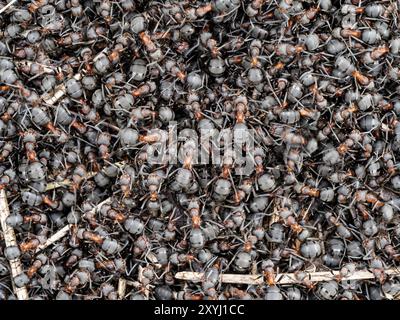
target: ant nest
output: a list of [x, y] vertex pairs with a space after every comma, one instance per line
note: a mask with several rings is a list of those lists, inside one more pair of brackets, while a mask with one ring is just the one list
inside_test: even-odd
[[86, 300], [99, 299], [224, 300], [228, 299], [305, 300], [325, 299], [370, 300], [400, 298], [399, 270], [400, 254], [400, 176], [399, 172], [400, 144], [400, 54], [399, 10], [397, 1], [322, 0], [318, 1], [222, 0], [203, 1], [65, 0], [2, 1], [0, 10], [0, 299]]

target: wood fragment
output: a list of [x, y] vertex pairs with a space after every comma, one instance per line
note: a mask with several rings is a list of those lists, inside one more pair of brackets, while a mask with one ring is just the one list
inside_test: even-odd
[[70, 229], [71, 225], [66, 225], [61, 229], [59, 230], [49, 238], [48, 237], [47, 241], [37, 247], [35, 253], [37, 253], [53, 244], [61, 239], [68, 234], [68, 233]]
[[[6, 220], [10, 213], [7, 199], [5, 190], [1, 188], [0, 193], [0, 221], [3, 232], [6, 247], [17, 246], [17, 243], [15, 233], [12, 227], [11, 227], [6, 224]], [[21, 262], [19, 258], [9, 261], [11, 269], [12, 279], [19, 275], [23, 273]], [[18, 300], [28, 300], [28, 295], [27, 288], [24, 286], [20, 288], [15, 287], [14, 281], [12, 282], [15, 295], [17, 296]]]
[[[340, 275], [339, 271], [326, 271], [322, 272], [317, 272], [309, 273], [307, 279], [312, 282], [320, 282], [329, 281], [337, 279]], [[351, 276], [344, 277], [340, 280], [362, 280], [373, 279], [375, 278], [374, 274], [367, 270], [362, 270], [354, 272]], [[277, 275], [276, 280], [278, 284], [294, 284], [302, 282], [294, 273], [288, 273], [286, 274], [281, 274]], [[388, 275], [396, 276], [400, 276], [400, 270], [396, 269], [389, 269], [384, 272]]]
[[[262, 275], [253, 275], [231, 274], [221, 274], [220, 281], [224, 283], [257, 285], [261, 285], [265, 283], [265, 281]], [[308, 273], [306, 279], [311, 282], [322, 282], [326, 281], [337, 280], [340, 275], [339, 271], [325, 271], [321, 272], [316, 272]], [[276, 284], [284, 285], [289, 284], [298, 284], [302, 282], [298, 277], [296, 273], [285, 273], [276, 275]], [[196, 282], [201, 282], [204, 278], [204, 273], [196, 272], [189, 272], [185, 271], [176, 273], [175, 278], [181, 280]], [[374, 274], [366, 270], [355, 271], [351, 276], [341, 278], [341, 280], [366, 280], [375, 278]], [[400, 277], [400, 269], [392, 268], [385, 271], [385, 275]]]
[[118, 297], [120, 300], [124, 298], [126, 293], [126, 291], [127, 281], [123, 278], [119, 278], [118, 287]]
[[[67, 187], [71, 186], [73, 182], [69, 179], [65, 179], [65, 180], [59, 182], [55, 182], [49, 183], [46, 187], [45, 191], [48, 191], [56, 189], [62, 187]], [[98, 172], [89, 172], [85, 177], [86, 180], [93, 178], [97, 173]], [[124, 163], [126, 162], [122, 161], [114, 164], [116, 167], [121, 168], [126, 164]]]
[[[72, 225], [68, 224], [54, 234], [49, 238], [48, 238], [46, 242], [38, 246], [38, 247], [35, 252], [36, 253], [37, 253], [51, 245], [67, 235]], [[111, 202], [113, 198], [107, 198], [107, 199], [103, 201], [89, 211], [90, 213], [94, 213], [99, 210], [102, 206]]]
[[89, 211], [83, 215], [85, 216], [87, 214], [94, 214], [101, 209], [102, 206], [106, 204], [110, 204], [112, 201], [112, 197], [111, 197], [109, 198], [108, 198], [98, 204]]
[[[73, 181], [69, 179], [65, 179], [62, 181], [58, 182], [54, 182], [47, 184], [45, 191], [48, 191], [56, 189], [62, 187], [68, 187], [72, 185]], [[96, 175], [96, 172], [91, 172], [86, 175], [85, 179], [90, 179]]]
[[0, 14], [7, 10], [9, 8], [16, 2], [17, 2], [17, 0], [13, 0], [11, 1], [6, 5], [2, 8], [0, 10]]
[[149, 252], [146, 256], [146, 259], [148, 259], [156, 269], [161, 269], [162, 265], [158, 263], [158, 260], [156, 256], [153, 252]]
[[40, 69], [41, 73], [48, 74], [54, 74], [55, 72], [55, 68], [51, 67], [48, 66], [37, 62], [34, 62], [27, 60], [16, 61], [16, 66], [19, 68], [24, 66], [25, 65], [31, 68], [32, 65], [36, 65], [40, 67]]
[[[231, 274], [222, 274], [220, 281], [224, 283], [249, 284], [258, 285], [265, 283], [262, 275], [251, 275]], [[176, 279], [189, 281], [196, 282], [201, 282], [204, 278], [204, 273], [198, 272], [190, 272], [182, 271], [184, 272], [179, 272], [174, 275]]]
[[[143, 285], [138, 281], [125, 280], [126, 282], [126, 286], [130, 286], [133, 287], [140, 292], [143, 292]], [[147, 291], [148, 294], [151, 288], [154, 288], [154, 285], [151, 285], [149, 283], [146, 287]], [[147, 298], [148, 300], [148, 295]]]
[[131, 286], [135, 288], [135, 289], [139, 289], [141, 286], [141, 285], [138, 281], [134, 281], [126, 280], [126, 284], [127, 286]]
[[70, 179], [65, 179], [65, 180], [58, 182], [56, 182], [48, 183], [46, 187], [45, 191], [48, 191], [56, 189], [62, 187], [66, 187], [71, 186], [72, 182]]
[[[55, 90], [52, 94], [50, 93], [45, 94], [42, 96], [42, 100], [47, 104], [49, 105], [53, 105], [61, 98], [65, 95], [66, 91], [65, 85], [64, 84], [60, 84], [62, 85], [57, 86]], [[81, 74], [77, 73], [79, 74], [76, 74], [72, 77], [76, 80], [80, 80], [82, 78]]]
[[277, 206], [274, 206], [273, 212], [270, 218], [268, 223], [269, 225], [270, 226], [275, 223], [279, 221], [280, 217], [279, 212], [279, 210]]
[[[138, 270], [138, 277], [139, 283], [143, 283], [142, 281], [144, 277], [143, 274], [143, 267], [139, 265]], [[143, 293], [147, 300], [149, 299], [150, 290], [149, 289], [149, 285], [147, 284], [143, 286]]]

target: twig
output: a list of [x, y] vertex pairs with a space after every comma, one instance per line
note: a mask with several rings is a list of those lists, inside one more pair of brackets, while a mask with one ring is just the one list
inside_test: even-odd
[[[150, 291], [149, 289], [155, 287], [152, 285], [148, 284], [144, 286], [143, 285], [143, 284], [138, 281], [134, 281], [126, 280], [124, 279], [126, 286], [130, 286], [134, 287], [137, 290], [144, 292], [145, 295], [148, 300]], [[138, 278], [142, 280], [143, 278], [143, 269], [140, 265], [139, 267], [139, 271]]]
[[278, 222], [280, 217], [278, 208], [276, 207], [278, 206], [274, 206], [273, 212], [270, 218], [269, 222], [269, 226], [271, 226], [273, 223]]
[[[46, 242], [38, 246], [38, 247], [35, 252], [36, 253], [37, 253], [51, 245], [67, 235], [72, 225], [73, 224], [68, 224], [54, 234], [49, 238], [48, 238]], [[100, 209], [103, 205], [110, 203], [113, 199], [110, 197], [100, 203], [89, 211], [89, 213], [93, 213]]]
[[51, 245], [56, 242], [62, 238], [67, 235], [70, 229], [71, 225], [67, 225], [65, 226], [54, 234], [49, 238], [48, 238], [46, 242], [38, 246], [35, 252], [36, 253], [37, 253]]
[[72, 183], [73, 182], [69, 179], [66, 179], [60, 182], [56, 182], [48, 183], [46, 187], [45, 191], [48, 191], [62, 187], [67, 187], [71, 185]]
[[[66, 187], [71, 186], [73, 182], [69, 179], [65, 179], [65, 180], [58, 182], [49, 183], [46, 188], [46, 191], [48, 191], [62, 187]], [[90, 172], [86, 175], [85, 179], [90, 179], [96, 175], [98, 173], [96, 172]], [[116, 167], [121, 168], [125, 163], [126, 162], [122, 161], [114, 164]]]
[[[327, 272], [317, 272], [309, 273], [307, 279], [312, 282], [321, 282], [333, 280], [340, 278], [340, 272], [338, 271]], [[361, 280], [374, 279], [375, 275], [371, 272], [367, 270], [361, 270], [355, 272], [351, 275], [347, 277], [343, 277], [340, 279], [345, 281], [352, 280]], [[281, 274], [277, 276], [277, 283], [282, 284], [291, 284], [300, 283], [302, 280], [298, 279], [294, 273], [288, 273], [286, 274]], [[390, 275], [396, 276], [400, 276], [400, 270], [394, 268], [392, 269], [385, 270], [385, 274]]]
[[23, 60], [16, 62], [17, 67], [22, 67], [25, 65], [31, 68], [32, 65], [36, 65], [40, 67], [40, 71], [41, 73], [50, 74], [54, 74], [55, 72], [55, 68], [50, 67], [46, 65], [40, 63], [34, 62], [27, 60]]
[[156, 256], [153, 252], [148, 252], [146, 256], [146, 259], [148, 259], [156, 269], [160, 269], [162, 266], [159, 262], [158, 264], [158, 260]]
[[135, 289], [139, 289], [141, 286], [140, 282], [136, 281], [124, 280], [126, 281], [126, 285], [129, 286], [131, 286], [135, 288]]
[[84, 214], [92, 214], [96, 213], [96, 211], [100, 210], [100, 209], [103, 205], [108, 204], [112, 202], [112, 197], [111, 197], [109, 198], [108, 198], [98, 204], [89, 211], [86, 213]]
[[[73, 183], [73, 181], [69, 179], [65, 179], [62, 181], [48, 183], [45, 189], [46, 192], [52, 190], [62, 187], [68, 187], [72, 185]], [[86, 179], [89, 179], [95, 176], [96, 174], [95, 172], [91, 172], [87, 174]], [[20, 191], [27, 191], [30, 189], [23, 189]]]
[[0, 9], [0, 14], [4, 12], [5, 11], [10, 7], [16, 2], [17, 2], [17, 0], [13, 0], [11, 1], [6, 5], [4, 7]]
[[[45, 191], [48, 191], [62, 187], [67, 187], [72, 185], [73, 181], [69, 179], [64, 179], [63, 181], [50, 183], [47, 185]], [[85, 178], [88, 179], [90, 179], [96, 175], [96, 172], [91, 172], [87, 174]]]
[[[10, 214], [5, 189], [0, 189], [0, 217], [1, 227], [3, 231], [4, 238], [6, 247], [15, 246], [17, 245], [16, 237], [13, 228], [7, 225], [5, 221]], [[14, 279], [17, 276], [23, 273], [21, 262], [19, 258], [17, 258], [9, 261], [11, 269], [12, 278]], [[17, 288], [13, 282], [14, 291], [19, 301], [20, 300], [28, 300], [28, 293], [26, 287], [24, 286]]]
[[[138, 279], [140, 283], [142, 283], [143, 277], [143, 267], [139, 265], [138, 270]], [[144, 295], [148, 301], [150, 292], [149, 290], [149, 286], [147, 283], [145, 286], [144, 284], [143, 291]]]
[[[257, 285], [261, 285], [265, 283], [264, 277], [261, 275], [252, 275], [230, 274], [221, 274], [220, 281], [224, 283], [242, 284]], [[331, 272], [316, 272], [308, 273], [307, 279], [311, 282], [320, 282], [334, 280], [339, 279], [340, 271], [333, 271]], [[189, 272], [185, 271], [176, 273], [175, 278], [177, 279], [195, 282], [201, 282], [204, 278], [204, 273], [196, 272]], [[297, 284], [302, 282], [295, 273], [287, 273], [285, 274], [278, 274], [276, 277], [276, 284], [284, 285], [287, 284]], [[375, 278], [374, 274], [369, 271], [361, 270], [363, 271], [357, 271], [353, 274], [347, 277], [342, 277], [341, 280], [360, 280], [373, 279]], [[392, 268], [385, 271], [385, 275], [400, 276], [400, 269]]]
[[[60, 85], [56, 87], [56, 91], [51, 95], [50, 93], [48, 94], [43, 95], [42, 98], [45, 103], [49, 105], [53, 105], [61, 98], [65, 95], [66, 91], [65, 85], [63, 84]], [[80, 80], [82, 78], [81, 74], [77, 73], [79, 74], [76, 74], [72, 77], [76, 80]]]
[[[231, 274], [222, 274], [220, 281], [224, 283], [249, 284], [258, 285], [265, 283], [262, 275], [251, 275]], [[175, 274], [175, 278], [177, 279], [195, 282], [201, 282], [204, 278], [204, 273], [198, 272], [194, 272], [182, 271], [184, 272], [179, 272]]]
[[119, 299], [123, 299], [125, 296], [127, 283], [126, 279], [122, 278], [119, 278], [118, 287], [118, 297]]

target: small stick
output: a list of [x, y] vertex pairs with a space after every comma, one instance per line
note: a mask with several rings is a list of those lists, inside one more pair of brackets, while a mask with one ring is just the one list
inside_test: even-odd
[[118, 287], [118, 297], [121, 301], [125, 296], [127, 283], [126, 279], [122, 278], [119, 278]]
[[269, 226], [271, 226], [273, 223], [278, 222], [280, 217], [278, 208], [275, 206], [274, 205], [273, 213], [270, 218], [269, 222]]
[[[38, 246], [38, 247], [35, 252], [36, 253], [37, 253], [51, 245], [67, 235], [72, 225], [73, 224], [68, 224], [54, 234], [49, 238], [48, 238], [46, 242]], [[112, 200], [112, 198], [107, 198], [107, 199], [100, 203], [88, 212], [93, 213], [101, 208], [104, 204], [109, 204]]]
[[98, 204], [89, 211], [87, 213], [93, 214], [97, 211], [100, 210], [100, 209], [103, 205], [108, 204], [112, 202], [112, 197], [111, 197], [109, 198], [108, 198]]
[[[54, 105], [59, 99], [65, 95], [66, 91], [65, 85], [63, 84], [60, 85], [56, 87], [56, 90], [53, 95], [49, 94], [46, 94], [42, 96], [43, 101], [47, 104], [50, 105]], [[76, 74], [72, 77], [76, 80], [80, 80], [82, 78], [81, 74]]]
[[[0, 193], [0, 221], [3, 232], [6, 247], [13, 246], [17, 246], [17, 243], [15, 233], [12, 227], [8, 226], [5, 221], [10, 214], [6, 194], [5, 190], [1, 188]], [[12, 278], [14, 279], [17, 276], [23, 273], [21, 262], [19, 258], [17, 258], [9, 261], [11, 269]], [[17, 288], [13, 281], [13, 288], [18, 300], [28, 300], [28, 293], [26, 287]]]
[[71, 185], [72, 183], [73, 182], [69, 179], [65, 179], [65, 180], [58, 182], [54, 182], [47, 184], [45, 191], [48, 191], [62, 187], [67, 187]]
[[[46, 188], [46, 191], [48, 191], [62, 187], [67, 187], [72, 185], [72, 180], [68, 179], [64, 179], [63, 181], [57, 182], [49, 183]], [[90, 172], [86, 175], [85, 179], [90, 179], [96, 175], [98, 173], [96, 172]], [[126, 162], [122, 161], [114, 164], [116, 167], [121, 168], [122, 168], [125, 163]]]
[[[340, 278], [340, 271], [333, 271], [331, 272], [317, 272], [309, 273], [307, 279], [312, 282], [321, 282], [333, 280]], [[367, 270], [362, 270], [354, 272], [352, 275], [346, 277], [342, 277], [341, 280], [361, 280], [374, 279], [375, 277], [373, 273]], [[301, 282], [294, 273], [289, 273], [285, 274], [281, 274], [276, 277], [277, 283], [282, 284], [293, 284]], [[387, 275], [400, 276], [400, 270], [393, 268], [385, 271], [386, 276]]]
[[[62, 187], [68, 187], [72, 185], [73, 181], [69, 179], [65, 179], [61, 181], [48, 183], [45, 189], [46, 192], [52, 190]], [[96, 173], [92, 172], [86, 176], [86, 179], [89, 179], [93, 177]], [[20, 191], [27, 191], [30, 189], [23, 189]]]
[[152, 264], [156, 269], [160, 269], [162, 266], [162, 265], [158, 263], [158, 259], [157, 258], [153, 252], [148, 252], [148, 255], [147, 253], [146, 257]]
[[51, 245], [59, 240], [68, 234], [69, 231], [71, 226], [72, 225], [68, 224], [61, 229], [59, 230], [49, 238], [48, 238], [46, 242], [38, 246], [35, 252], [36, 253], [37, 253]]
[[[125, 280], [127, 286], [131, 286], [135, 288], [137, 290], [141, 290], [143, 287], [143, 286], [139, 281], [135, 281]], [[144, 293], [148, 299], [149, 289], [149, 288], [153, 288], [154, 286], [149, 284], [145, 286], [145, 289], [142, 290], [146, 291]], [[138, 277], [142, 278], [142, 269], [144, 268], [140, 267], [138, 268], [142, 268], [140, 272], [139, 274], [140, 276]]]
[[41, 68], [40, 72], [48, 74], [53, 74], [55, 73], [55, 69], [46, 65], [40, 63], [34, 62], [27, 60], [22, 60], [17, 62], [16, 61], [17, 67], [23, 67], [24, 65], [28, 65], [26, 66], [30, 67], [34, 64], [40, 66]]
[[[222, 274], [220, 280], [221, 282], [226, 283], [240, 284], [259, 285], [265, 284], [265, 281], [262, 275], [252, 275], [230, 274]], [[337, 280], [340, 275], [340, 271], [334, 271], [330, 272], [316, 272], [308, 273], [306, 279], [312, 282], [321, 282], [333, 280]], [[195, 282], [201, 282], [204, 278], [204, 273], [196, 272], [189, 272], [185, 271], [176, 273], [175, 278], [177, 279]], [[276, 284], [284, 285], [287, 284], [297, 284], [303, 281], [297, 277], [296, 273], [287, 273], [285, 274], [278, 274], [276, 277]], [[369, 271], [361, 270], [362, 271], [357, 271], [353, 274], [347, 277], [342, 277], [341, 280], [362, 280], [373, 279], [375, 278], [374, 274]], [[392, 268], [385, 271], [385, 275], [400, 276], [400, 269]]]
[[140, 288], [141, 286], [141, 284], [137, 281], [124, 280], [126, 281], [126, 285], [129, 286], [131, 286], [135, 288], [136, 289]]
[[10, 7], [16, 2], [17, 2], [17, 0], [13, 0], [11, 1], [6, 5], [4, 7], [0, 9], [0, 14], [4, 12], [5, 11]]
[[[224, 283], [249, 284], [258, 285], [265, 283], [262, 275], [251, 275], [231, 274], [222, 274], [220, 281]], [[204, 273], [198, 272], [192, 272], [182, 271], [184, 272], [179, 272], [175, 274], [175, 279], [185, 280], [195, 282], [201, 282], [204, 278]]]
[[[142, 280], [144, 276], [143, 275], [143, 267], [139, 265], [138, 270], [138, 279], [141, 284], [142, 282]], [[149, 285], [148, 284], [144, 286], [143, 291], [145, 292], [143, 292], [147, 300], [148, 298], [149, 300], [149, 293], [150, 293], [149, 289]]]
[[[72, 180], [68, 179], [64, 179], [64, 180], [59, 182], [55, 182], [47, 184], [45, 191], [48, 191], [62, 187], [67, 187], [72, 185]], [[87, 174], [85, 178], [88, 179], [90, 179], [96, 175], [96, 172], [91, 172]]]

